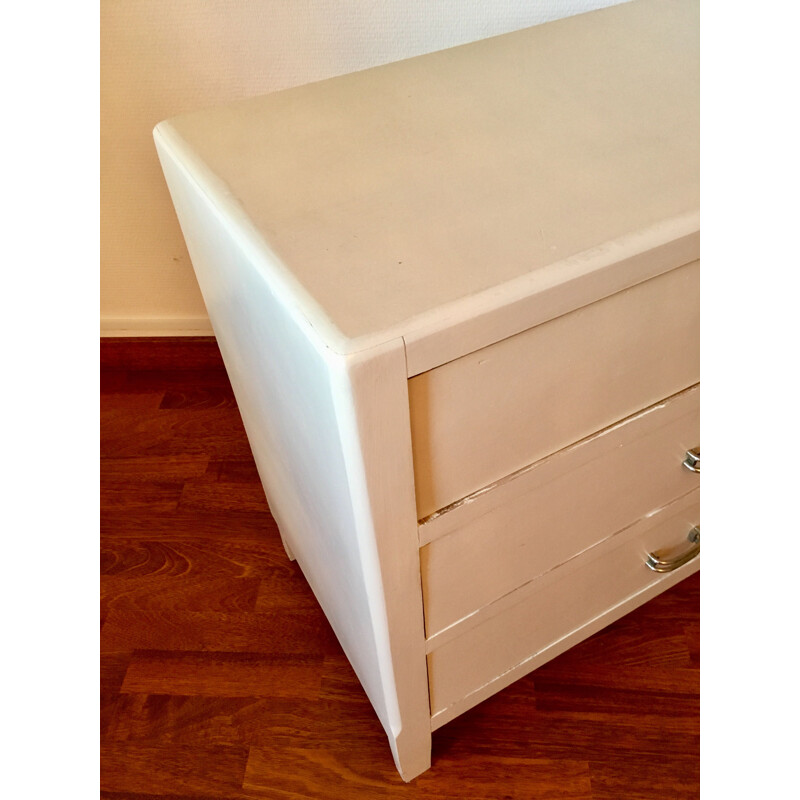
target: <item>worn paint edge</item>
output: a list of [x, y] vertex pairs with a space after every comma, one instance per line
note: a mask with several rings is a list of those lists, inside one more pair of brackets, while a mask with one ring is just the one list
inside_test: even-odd
[[[426, 653], [431, 653], [459, 636], [464, 628], [471, 630], [524, 601], [535, 592], [537, 583], [550, 577], [555, 571], [569, 565], [576, 568], [586, 565], [573, 563], [579, 558], [585, 556], [588, 564], [607, 549], [613, 549], [617, 539], [623, 536], [632, 528], [654, 517], [674, 504], [679, 503], [699, 491], [696, 486], [619, 529], [609, 536], [586, 547], [498, 597], [490, 603], [469, 613], [426, 638]], [[472, 624], [466, 625], [471, 620]]]
[[429, 544], [459, 530], [458, 526], [438, 534], [436, 522], [457, 509], [469, 505], [495, 489], [513, 482], [538, 468], [545, 462], [558, 457], [563, 457], [578, 448], [605, 437], [627, 425], [663, 409], [672, 401], [699, 388], [699, 384], [694, 384], [675, 393], [642, 410], [614, 422], [602, 429], [545, 456], [430, 514], [418, 520], [420, 547]]
[[[532, 654], [504, 672], [473, 690], [458, 700], [433, 714], [431, 719], [432, 731], [437, 729], [511, 683], [561, 654], [574, 645], [606, 627], [612, 622], [620, 618], [648, 600], [699, 570], [700, 564], [700, 555], [675, 572], [669, 573], [610, 607], [578, 628], [574, 629], [536, 653]], [[495, 689], [490, 688], [499, 682], [501, 684]], [[646, 595], [640, 602], [636, 600]]]

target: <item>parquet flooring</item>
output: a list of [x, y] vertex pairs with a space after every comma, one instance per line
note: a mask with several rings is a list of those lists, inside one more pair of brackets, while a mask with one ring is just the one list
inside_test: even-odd
[[213, 340], [107, 340], [101, 348], [101, 796], [107, 800], [236, 800], [244, 798], [373, 800], [379, 798], [471, 799], [680, 800], [699, 796], [699, 576], [693, 576], [434, 733], [432, 769], [408, 785], [397, 776], [383, 730], [298, 567], [286, 557], [259, 482], [233, 395]]

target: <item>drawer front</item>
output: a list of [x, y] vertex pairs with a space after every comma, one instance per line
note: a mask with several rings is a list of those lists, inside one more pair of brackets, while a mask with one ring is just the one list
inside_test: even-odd
[[501, 688], [503, 675], [516, 668], [519, 675], [524, 674], [524, 663], [584, 626], [592, 630], [591, 622], [623, 603], [629, 611], [637, 605], [636, 595], [663, 581], [666, 588], [699, 568], [699, 555], [673, 572], [659, 573], [647, 568], [646, 561], [650, 552], [670, 560], [694, 547], [686, 538], [694, 526], [699, 525], [699, 492], [693, 492], [654, 515], [644, 519], [536, 582], [532, 591], [518, 590], [517, 596], [497, 604], [499, 610], [480, 624], [433, 650], [428, 656], [431, 707], [434, 717], [459, 702], [468, 707], [469, 695], [480, 692], [486, 697], [486, 686], [496, 680]]
[[423, 540], [434, 539], [420, 549], [427, 637], [431, 637], [464, 619], [467, 625], [472, 614], [529, 581], [558, 566], [636, 520], [699, 487], [699, 474], [683, 466], [686, 451], [699, 445], [699, 387], [694, 387], [617, 425], [549, 457], [476, 497], [473, 501], [439, 515], [420, 527]]
[[418, 517], [422, 519], [505, 476], [602, 428], [699, 381], [699, 262], [693, 262], [408, 380]]

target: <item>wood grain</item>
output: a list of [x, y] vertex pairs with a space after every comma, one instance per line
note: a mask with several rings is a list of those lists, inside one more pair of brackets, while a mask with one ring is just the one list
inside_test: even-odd
[[[433, 733], [433, 769], [405, 785], [395, 770], [385, 733], [297, 565], [287, 561], [274, 521], [257, 499], [260, 487], [232, 394], [208, 363], [197, 367], [198, 351], [181, 356], [185, 342], [136, 343], [127, 360], [124, 340], [115, 340], [112, 370], [126, 373], [126, 380], [105, 382], [102, 409], [104, 434], [103, 485], [101, 516], [101, 797], [107, 800], [247, 800], [255, 798], [430, 798], [434, 800], [515, 798], [574, 798], [578, 800], [685, 800], [699, 796], [699, 575], [691, 577]], [[172, 386], [189, 396], [191, 381], [197, 381], [195, 398], [215, 396], [226, 400], [210, 409], [204, 402], [158, 406]], [[153, 486], [171, 486], [197, 500], [167, 506]], [[218, 429], [207, 414], [217, 414]]]
[[100, 364], [104, 374], [114, 369], [133, 370], [140, 373], [149, 369], [167, 370], [175, 374], [193, 369], [214, 368], [222, 368], [222, 360], [219, 348], [214, 337], [165, 337], [161, 338], [139, 337], [124, 337], [122, 338], [103, 338], [100, 342]]
[[186, 795], [230, 796], [240, 788], [249, 749], [241, 746], [196, 746], [186, 747], [170, 744], [115, 743], [104, 744], [101, 749], [101, 788], [106, 789], [121, 785], [135, 786], [139, 793]]
[[136, 651], [129, 665], [121, 689], [123, 693], [177, 694], [187, 696], [254, 697], [303, 697], [313, 702], [320, 694], [323, 654], [284, 653], [272, 654], [237, 652], [214, 652]]
[[253, 747], [317, 747], [320, 741], [317, 715], [308, 713], [310, 699], [294, 697], [241, 697], [135, 693], [117, 694], [108, 714], [109, 722], [103, 734], [105, 741], [172, 743], [187, 746], [217, 744]]

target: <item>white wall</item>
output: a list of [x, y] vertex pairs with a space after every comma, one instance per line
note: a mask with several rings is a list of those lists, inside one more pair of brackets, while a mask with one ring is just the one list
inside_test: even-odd
[[157, 122], [179, 113], [273, 91], [460, 44], [621, 2], [617, 0], [496, 0], [196, 0], [101, 0], [101, 328], [103, 335], [156, 335], [209, 334], [211, 329], [155, 153], [151, 132]]

